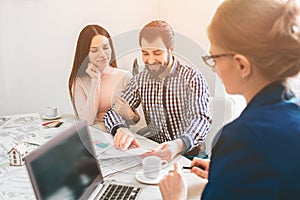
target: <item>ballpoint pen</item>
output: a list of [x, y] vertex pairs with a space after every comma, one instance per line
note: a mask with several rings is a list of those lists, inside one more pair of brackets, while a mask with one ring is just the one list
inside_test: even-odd
[[183, 169], [192, 169], [194, 167], [201, 168], [199, 169], [205, 170], [204, 166], [198, 165], [194, 166], [183, 166]]
[[[197, 167], [203, 170], [205, 170], [204, 166], [197, 165], [195, 166], [183, 166], [182, 169], [192, 169], [193, 167]], [[170, 172], [175, 172], [175, 170], [173, 169], [171, 170], [168, 171]]]

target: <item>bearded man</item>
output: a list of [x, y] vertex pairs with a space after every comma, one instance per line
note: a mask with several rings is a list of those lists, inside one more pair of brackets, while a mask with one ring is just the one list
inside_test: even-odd
[[[139, 35], [139, 43], [141, 48], [143, 61], [146, 69], [132, 78], [121, 98], [130, 105], [130, 109], [135, 111], [138, 106], [142, 104], [145, 120], [152, 136], [151, 139], [161, 144], [158, 147], [142, 156], [154, 155], [159, 157], [164, 160], [170, 161], [178, 154], [185, 154], [192, 151], [195, 157], [199, 153], [200, 145], [203, 143], [211, 125], [211, 118], [209, 108], [209, 96], [207, 83], [202, 74], [193, 68], [182, 64], [177, 60], [173, 54], [175, 41], [173, 28], [163, 20], [157, 20], [149, 23], [142, 28]], [[119, 114], [123, 110], [119, 108], [118, 112], [114, 109], [110, 109], [104, 118], [104, 121], [109, 131], [114, 137], [114, 146], [122, 150], [126, 150], [132, 146], [139, 147], [140, 143], [127, 127], [126, 122]]]

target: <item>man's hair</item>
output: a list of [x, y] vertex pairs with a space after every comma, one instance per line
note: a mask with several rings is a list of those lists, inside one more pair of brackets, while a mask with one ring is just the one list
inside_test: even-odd
[[140, 32], [139, 37], [139, 44], [141, 47], [141, 41], [143, 38], [148, 42], [153, 42], [155, 39], [160, 38], [162, 39], [165, 45], [168, 50], [175, 44], [174, 32], [172, 28], [169, 24], [164, 21], [160, 20], [154, 20], [156, 21], [152, 21], [144, 26]]

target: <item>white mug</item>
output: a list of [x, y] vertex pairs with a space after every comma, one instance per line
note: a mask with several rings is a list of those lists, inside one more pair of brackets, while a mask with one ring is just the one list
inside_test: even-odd
[[161, 168], [166, 166], [169, 163], [165, 160], [160, 160], [162, 159], [156, 156], [147, 156], [149, 157], [145, 157], [142, 161], [143, 168], [143, 172], [145, 177], [151, 179], [156, 179], [160, 174]]
[[48, 117], [53, 117], [57, 116], [57, 107], [53, 106], [47, 106], [45, 110], [45, 115]]

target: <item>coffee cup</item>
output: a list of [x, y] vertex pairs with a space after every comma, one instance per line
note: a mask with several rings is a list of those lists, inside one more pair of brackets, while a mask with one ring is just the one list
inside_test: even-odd
[[156, 179], [160, 174], [161, 168], [167, 166], [168, 162], [165, 160], [161, 160], [161, 158], [156, 156], [147, 156], [149, 157], [145, 157], [142, 161], [143, 169], [144, 176], [149, 179]]
[[45, 115], [48, 117], [53, 117], [57, 116], [57, 107], [53, 106], [47, 106], [45, 110]]

